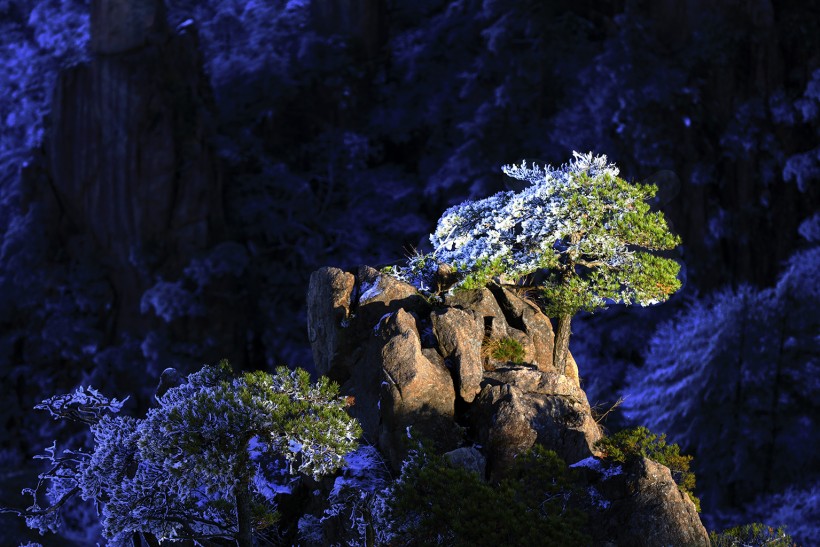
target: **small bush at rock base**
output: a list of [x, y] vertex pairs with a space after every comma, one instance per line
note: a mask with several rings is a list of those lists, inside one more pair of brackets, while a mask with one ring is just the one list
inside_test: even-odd
[[590, 539], [581, 532], [584, 516], [568, 508], [566, 503], [572, 493], [566, 464], [554, 453], [539, 447], [521, 456], [508, 478], [495, 485], [487, 483], [475, 473], [459, 467], [451, 467], [443, 457], [436, 455], [425, 446], [412, 453], [405, 463], [401, 477], [394, 486], [390, 503], [394, 520], [396, 545], [414, 545], [492, 546], [503, 545], [537, 546], [558, 545], [566, 546], [587, 545]]
[[670, 469], [673, 478], [682, 492], [688, 495], [695, 505], [696, 509], [700, 512], [700, 501], [694, 494], [696, 479], [694, 474], [690, 469], [690, 463], [693, 456], [680, 454], [680, 447], [676, 444], [667, 444], [665, 433], [658, 436], [645, 427], [640, 427], [623, 430], [609, 437], [605, 437], [596, 443], [596, 447], [603, 452], [606, 458], [621, 462], [626, 462], [634, 458], [645, 457], [664, 465]]
[[525, 350], [521, 343], [513, 338], [507, 337], [488, 341], [483, 348], [483, 355], [497, 361], [508, 362], [519, 364], [523, 362], [526, 356]]

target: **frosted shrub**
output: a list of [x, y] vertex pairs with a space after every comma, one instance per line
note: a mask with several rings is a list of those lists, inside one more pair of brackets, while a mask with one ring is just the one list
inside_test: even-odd
[[[312, 384], [308, 372], [280, 367], [273, 376], [259, 371], [235, 377], [225, 360], [217, 366], [206, 366], [156, 398], [160, 407], [149, 410], [144, 419], [114, 416], [123, 403], [108, 399], [92, 389], [80, 388], [71, 395], [52, 397], [38, 407], [47, 409], [56, 418], [78, 419], [90, 425], [94, 445], [89, 452], [66, 450], [59, 454], [54, 444], [43, 457], [53, 464], [50, 470], [40, 475], [37, 487], [26, 491], [35, 501], [26, 511], [19, 511], [30, 527], [43, 531], [57, 531], [61, 507], [74, 495], [99, 503], [104, 535], [111, 545], [128, 545], [135, 533], [152, 536], [158, 540], [190, 538], [226, 538], [251, 546], [255, 534], [277, 521], [275, 494], [288, 491], [293, 476], [299, 472], [317, 478], [343, 467], [345, 455], [355, 449], [361, 432], [357, 423], [345, 413], [345, 401], [338, 396], [338, 388], [324, 378]], [[45, 488], [51, 505], [43, 507], [39, 504]]]

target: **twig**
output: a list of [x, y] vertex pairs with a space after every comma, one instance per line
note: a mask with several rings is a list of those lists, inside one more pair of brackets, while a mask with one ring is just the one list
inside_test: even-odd
[[610, 413], [618, 407], [625, 401], [624, 397], [620, 397], [608, 410], [601, 415], [596, 418], [595, 419], [596, 424], [600, 424], [606, 417]]

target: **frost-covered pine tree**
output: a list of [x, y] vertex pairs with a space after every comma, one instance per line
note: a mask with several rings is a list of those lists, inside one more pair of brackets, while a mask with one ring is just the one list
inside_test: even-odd
[[[345, 413], [345, 399], [338, 397], [338, 387], [323, 378], [312, 384], [308, 372], [280, 367], [273, 376], [263, 372], [246, 373], [235, 378], [226, 360], [215, 366], [206, 366], [157, 398], [160, 407], [149, 410], [144, 420], [110, 415], [122, 407], [122, 402], [107, 399], [92, 388], [49, 399], [39, 406], [58, 418], [78, 419], [90, 425], [94, 443], [90, 451], [48, 449], [46, 457], [53, 467], [41, 475], [37, 487], [26, 491], [35, 499], [31, 507], [21, 512], [30, 527], [44, 531], [57, 531], [60, 509], [75, 494], [98, 503], [104, 533], [109, 545], [127, 545], [135, 535], [143, 535], [152, 545], [164, 540], [221, 538], [232, 539], [242, 546], [253, 546], [256, 534], [277, 520], [275, 494], [289, 490], [289, 482], [297, 472], [317, 478], [344, 466], [344, 455], [355, 449], [361, 431], [357, 423]], [[40, 506], [44, 495], [51, 504]]]
[[579, 310], [594, 311], [612, 303], [649, 305], [664, 301], [680, 288], [678, 263], [655, 252], [674, 249], [681, 241], [671, 233], [662, 212], [651, 211], [648, 202], [658, 190], [654, 185], [629, 183], [618, 176], [620, 170], [604, 156], [574, 152], [572, 160], [558, 168], [522, 165], [505, 165], [504, 174], [527, 183], [523, 190], [501, 192], [483, 200], [464, 202], [445, 211], [431, 237], [433, 253], [411, 258], [409, 268], [393, 270], [420, 287], [429, 286], [440, 263], [452, 266], [462, 277], [457, 286], [468, 288], [480, 287], [495, 277], [512, 282], [542, 269], [547, 272], [542, 285], [546, 313], [557, 320], [554, 354], [554, 365], [562, 371], [567, 354], [571, 319]]

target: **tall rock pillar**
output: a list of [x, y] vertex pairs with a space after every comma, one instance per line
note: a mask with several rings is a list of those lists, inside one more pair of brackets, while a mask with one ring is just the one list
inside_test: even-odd
[[175, 276], [195, 252], [206, 248], [221, 234], [223, 222], [220, 175], [215, 154], [210, 145], [212, 101], [209, 84], [203, 73], [196, 34], [191, 27], [177, 32], [168, 28], [163, 0], [92, 0], [91, 61], [62, 72], [55, 87], [52, 111], [52, 129], [46, 152], [49, 158], [54, 192], [70, 225], [94, 238], [110, 270], [124, 327], [139, 321], [139, 298], [157, 275]]

